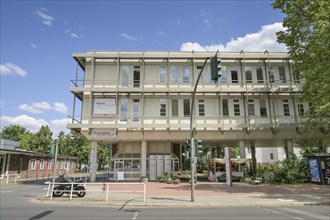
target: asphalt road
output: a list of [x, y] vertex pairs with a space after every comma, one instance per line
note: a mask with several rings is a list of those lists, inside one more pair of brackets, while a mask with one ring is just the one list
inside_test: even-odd
[[35, 201], [35, 197], [45, 195], [44, 185], [23, 184], [7, 187], [1, 187], [0, 194], [0, 220], [35, 220], [39, 219], [46, 220], [65, 219], [69, 220], [74, 219], [78, 219], [82, 220], [89, 219], [94, 220], [113, 219], [134, 220], [143, 219], [150, 220], [175, 219], [182, 220], [231, 219], [278, 220], [311, 220], [313, 219], [330, 220], [330, 206], [296, 206], [280, 207], [276, 206], [272, 207], [253, 206], [249, 207], [231, 207], [209, 208], [200, 207], [190, 208], [172, 207], [174, 208], [159, 208], [155, 207], [151, 208], [133, 207], [112, 207], [107, 205], [97, 206], [92, 206], [72, 204], [56, 204], [39, 201]]

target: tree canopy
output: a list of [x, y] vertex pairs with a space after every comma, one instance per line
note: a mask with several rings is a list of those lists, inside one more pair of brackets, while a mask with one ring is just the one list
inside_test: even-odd
[[[10, 125], [3, 128], [1, 133], [1, 137], [8, 140], [17, 141], [21, 142], [21, 148], [24, 149], [34, 151], [40, 153], [48, 153], [48, 149], [51, 144], [55, 144], [55, 141], [58, 141], [58, 151], [59, 155], [66, 156], [73, 156], [77, 158], [77, 163], [81, 169], [81, 164], [88, 164], [88, 160], [91, 149], [91, 142], [85, 137], [80, 133], [72, 132], [66, 135], [62, 130], [59, 134], [56, 140], [53, 139], [53, 133], [48, 126], [42, 126], [37, 133], [32, 133], [25, 128], [20, 125]], [[99, 146], [98, 149], [99, 154], [98, 155], [99, 168], [102, 168], [110, 163], [111, 149], [105, 146]]]
[[308, 131], [318, 127], [322, 127], [328, 130], [330, 129], [330, 0], [275, 0], [272, 5], [274, 9], [280, 9], [286, 16], [283, 21], [284, 30], [277, 33], [277, 38], [278, 42], [283, 43], [287, 46], [289, 54], [294, 62], [293, 67], [293, 73], [298, 79], [300, 76], [307, 81], [303, 86], [301, 100], [303, 102], [309, 103], [310, 108], [306, 115], [307, 120], [305, 124]]

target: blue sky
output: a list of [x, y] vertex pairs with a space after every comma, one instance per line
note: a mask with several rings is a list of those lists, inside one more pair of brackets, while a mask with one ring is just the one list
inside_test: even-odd
[[286, 51], [285, 47], [276, 43], [275, 32], [281, 30], [283, 15], [271, 7], [271, 1], [264, 0], [254, 1], [117, 1], [9, 1], [1, 0], [1, 49], [0, 53], [1, 81], [1, 128], [12, 123], [21, 125], [33, 132], [37, 132], [42, 125], [47, 125], [54, 131], [55, 135], [61, 130], [68, 132], [66, 128], [67, 116], [72, 114], [73, 95], [69, 92], [71, 78], [75, 78], [75, 63], [72, 57], [72, 53], [94, 50], [149, 51], [176, 51], [185, 50], [238, 51], [242, 50], [249, 51]]

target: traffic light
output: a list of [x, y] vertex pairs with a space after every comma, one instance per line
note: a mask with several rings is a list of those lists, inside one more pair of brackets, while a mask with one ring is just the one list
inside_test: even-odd
[[195, 141], [195, 155], [198, 156], [202, 154], [203, 153], [203, 149], [202, 140], [196, 138]]
[[190, 154], [191, 146], [190, 139], [185, 139], [184, 152], [181, 154], [188, 159], [190, 158]]
[[185, 139], [185, 150], [186, 152], [190, 152], [191, 146], [190, 139]]
[[216, 83], [221, 76], [223, 74], [220, 72], [222, 67], [220, 64], [221, 64], [221, 59], [217, 57], [217, 53], [216, 55], [210, 58], [211, 62], [211, 79], [215, 81]]
[[48, 154], [55, 155], [55, 146], [56, 145], [53, 144], [49, 145], [47, 150], [48, 152]]

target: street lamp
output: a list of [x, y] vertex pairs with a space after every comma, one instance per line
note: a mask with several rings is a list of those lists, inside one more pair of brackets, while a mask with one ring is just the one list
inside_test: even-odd
[[219, 51], [217, 51], [215, 55], [213, 57], [207, 58], [206, 58], [195, 83], [192, 98], [190, 116], [190, 141], [191, 145], [190, 150], [191, 172], [191, 202], [195, 201], [195, 197], [194, 193], [195, 187], [195, 164], [197, 161], [197, 157], [195, 157], [195, 148], [197, 148], [194, 137], [194, 132], [192, 120], [193, 112], [195, 103], [195, 99], [197, 87], [202, 73], [209, 58], [211, 61], [210, 65], [211, 67], [211, 77], [215, 82], [216, 83], [221, 76], [222, 74], [220, 71], [222, 67], [220, 64], [221, 64], [221, 60], [217, 55]]

